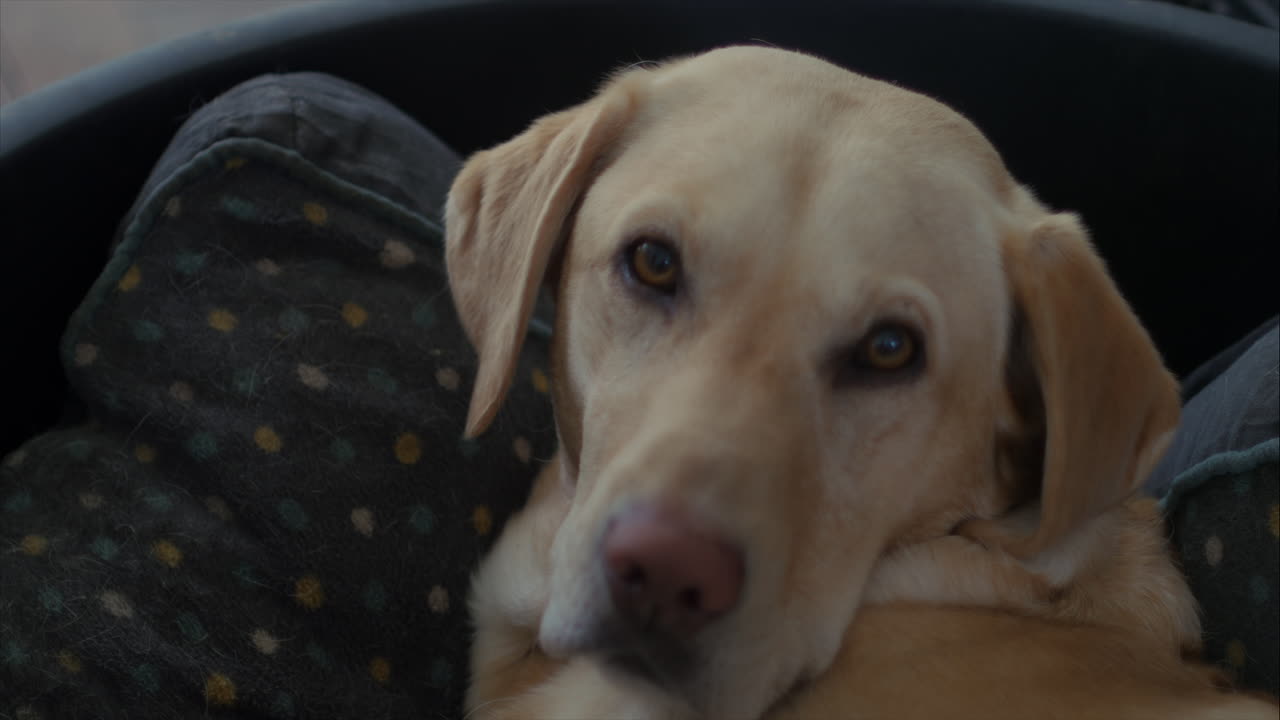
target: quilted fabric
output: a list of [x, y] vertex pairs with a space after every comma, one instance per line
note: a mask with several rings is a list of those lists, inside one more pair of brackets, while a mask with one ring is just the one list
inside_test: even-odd
[[[509, 411], [477, 442], [460, 440], [475, 362], [446, 291], [439, 224], [376, 190], [343, 179], [306, 160], [315, 142], [299, 150], [257, 138], [221, 136], [180, 164], [167, 157], [135, 212], [113, 259], [70, 324], [62, 353], [71, 382], [89, 406], [93, 423], [37, 437], [3, 461], [0, 482], [0, 717], [169, 718], [199, 716], [365, 718], [458, 718], [470, 635], [465, 605], [470, 573], [510, 512], [521, 504], [537, 466], [554, 448], [541, 342], [531, 341], [520, 364]], [[344, 83], [310, 76], [332, 96], [373, 104]], [[350, 136], [365, 143], [389, 122], [375, 115]], [[401, 142], [427, 145], [421, 129]], [[457, 159], [441, 158], [444, 182]], [[437, 206], [447, 184], [437, 184], [430, 198]], [[268, 97], [282, 93], [283, 82], [270, 84]], [[262, 92], [242, 98], [264, 105]]]

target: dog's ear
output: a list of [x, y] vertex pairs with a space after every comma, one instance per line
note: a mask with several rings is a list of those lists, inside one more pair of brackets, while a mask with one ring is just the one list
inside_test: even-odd
[[479, 434], [491, 423], [509, 387], [533, 307], [549, 263], [564, 235], [566, 220], [589, 180], [595, 162], [615, 140], [632, 113], [633, 95], [615, 85], [581, 106], [543, 117], [515, 139], [471, 157], [454, 181], [446, 205], [446, 263], [452, 294], [464, 328], [480, 359], [464, 434], [469, 438]]
[[1027, 559], [1052, 546], [1076, 528], [1133, 494], [1166, 450], [1178, 421], [1180, 405], [1177, 383], [1165, 367], [1154, 344], [1114, 284], [1075, 215], [1058, 214], [1042, 217], [1029, 232], [1006, 236], [1002, 255], [1011, 291], [1021, 319], [1020, 345], [1009, 352], [1023, 353], [1040, 389], [1043, 412], [1043, 464], [1041, 472], [1039, 521], [1031, 535], [1003, 537], [998, 544], [1016, 556]]

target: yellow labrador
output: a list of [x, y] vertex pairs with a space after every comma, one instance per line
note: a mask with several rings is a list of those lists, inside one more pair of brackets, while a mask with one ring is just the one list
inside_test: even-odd
[[541, 119], [519, 137], [471, 158], [454, 183], [447, 206], [447, 262], [456, 305], [480, 359], [466, 433], [481, 433], [502, 402], [539, 288], [548, 283], [556, 294], [553, 394], [561, 450], [478, 574], [471, 604], [477, 631], [468, 705], [476, 718], [584, 718], [1085, 717], [1276, 716], [1264, 702], [1218, 691], [1212, 673], [1181, 658], [1199, 645], [1194, 602], [1166, 551], [1154, 507], [1130, 497], [1167, 444], [1179, 414], [1177, 387], [1072, 215], [1050, 213], [1008, 175], [998, 154], [970, 123], [938, 102], [803, 55], [775, 49], [736, 47], [617, 75], [588, 103]]

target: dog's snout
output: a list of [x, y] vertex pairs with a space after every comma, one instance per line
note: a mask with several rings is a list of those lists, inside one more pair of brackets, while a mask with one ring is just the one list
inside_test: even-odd
[[678, 513], [639, 508], [615, 519], [606, 533], [602, 553], [612, 601], [621, 619], [639, 630], [653, 630], [674, 638], [689, 635], [730, 610], [737, 602], [742, 590], [744, 568], [742, 550], [715, 533], [698, 527], [689, 519]]

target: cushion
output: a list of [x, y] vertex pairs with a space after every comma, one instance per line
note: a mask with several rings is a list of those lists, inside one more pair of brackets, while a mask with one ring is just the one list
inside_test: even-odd
[[1202, 610], [1206, 658], [1219, 664], [1244, 687], [1280, 694], [1280, 671], [1277, 649], [1280, 644], [1280, 618], [1276, 610], [1280, 592], [1280, 411], [1277, 388], [1277, 358], [1280, 354], [1280, 331], [1273, 319], [1226, 358], [1216, 358], [1208, 364], [1218, 370], [1186, 404], [1181, 425], [1166, 457], [1153, 474], [1147, 487], [1160, 496], [1173, 528], [1173, 543]]
[[508, 405], [489, 433], [472, 442], [460, 439], [475, 362], [451, 305], [442, 259], [439, 208], [458, 161], [441, 143], [382, 100], [333, 77], [303, 74], [258, 78], [206, 106], [184, 125], [125, 221], [114, 256], [67, 327], [62, 354], [67, 373], [92, 420], [32, 439], [0, 464], [3, 599], [0, 612], [0, 716], [164, 718], [202, 716], [369, 718], [459, 717], [467, 671], [469, 574], [510, 513], [522, 503], [538, 463], [554, 450], [554, 430], [545, 393], [545, 336], [530, 338]]

